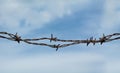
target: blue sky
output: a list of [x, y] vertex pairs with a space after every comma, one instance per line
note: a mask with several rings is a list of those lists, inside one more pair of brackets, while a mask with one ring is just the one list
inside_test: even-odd
[[[61, 39], [86, 39], [92, 36], [99, 38], [103, 33], [108, 34], [119, 32], [120, 32], [120, 0], [66, 0], [0, 0], [0, 31], [4, 31], [12, 33], [14, 33], [18, 32], [23, 38], [46, 37], [50, 37], [51, 33]], [[82, 44], [68, 47], [60, 49], [56, 53], [55, 49], [47, 47], [30, 45], [24, 43], [18, 44], [15, 42], [10, 41], [2, 39], [0, 39], [0, 73], [120, 73], [120, 56], [119, 41], [115, 41], [103, 44], [102, 46], [98, 44], [97, 43], [94, 47], [92, 44], [87, 47], [86, 44]]]

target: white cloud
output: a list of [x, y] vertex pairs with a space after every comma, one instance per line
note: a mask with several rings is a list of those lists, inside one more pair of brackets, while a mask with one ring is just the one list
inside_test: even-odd
[[[23, 49], [27, 48], [21, 44], [19, 47], [18, 45], [10, 46], [14, 44], [12, 43], [6, 42], [4, 43], [2, 42], [0, 51], [1, 50], [0, 54], [3, 54], [1, 55], [0, 64], [0, 73], [38, 73], [36, 72], [43, 73], [59, 73], [57, 72], [64, 73], [88, 73], [92, 72], [100, 73], [104, 73], [103, 69], [104, 70], [109, 73], [115, 73], [120, 72], [119, 69], [120, 64], [119, 63], [118, 61], [109, 62], [109, 59], [104, 65], [104, 57], [98, 54], [92, 54], [94, 53], [90, 51], [88, 51], [92, 53], [82, 53], [81, 55], [81, 52], [76, 54], [77, 53], [72, 52], [72, 54], [64, 54], [61, 56], [60, 54], [59, 56], [55, 54], [53, 55], [40, 55], [28, 57], [24, 56], [25, 57], [19, 57], [18, 54], [22, 51], [26, 51]], [[61, 18], [65, 16], [63, 15], [68, 15], [73, 13], [76, 9], [83, 8], [88, 4], [90, 0], [74, 0], [76, 1], [70, 0], [58, 0], [60, 1], [52, 0], [30, 0], [26, 1], [22, 0], [21, 1], [13, 0], [0, 0], [0, 27], [6, 28], [4, 29], [16, 32], [28, 32], [31, 30], [36, 29], [41, 27], [47, 23], [51, 21], [56, 19], [57, 18]], [[120, 4], [119, 0], [113, 1], [115, 0], [106, 0], [103, 18], [99, 32], [103, 32], [102, 33], [106, 32], [110, 32], [116, 29], [119, 25], [119, 24], [120, 16], [119, 18], [120, 13], [115, 9], [118, 9]], [[116, 44], [112, 44], [108, 45], [107, 43], [107, 46], [103, 45], [102, 49], [102, 51], [100, 46], [96, 48], [98, 51], [103, 52], [105, 56], [112, 54], [116, 54], [119, 48], [119, 42], [118, 44], [114, 43]], [[18, 58], [11, 58], [11, 54], [9, 57], [2, 57], [4, 52], [7, 55], [8, 52], [8, 55], [12, 53], [12, 55], [17, 55]], [[23, 24], [21, 26], [20, 22], [21, 20]], [[92, 23], [91, 25], [95, 22], [89, 22]], [[95, 47], [94, 45], [93, 49]], [[27, 49], [29, 49], [28, 46]], [[93, 27], [95, 26], [90, 26]], [[102, 66], [101, 64], [102, 62]]]
[[111, 59], [107, 62], [106, 67], [106, 73], [120, 73], [120, 60], [119, 59], [117, 60], [113, 59], [115, 60]]
[[107, 32], [108, 33], [112, 32], [116, 32], [120, 31], [118, 30], [120, 26], [120, 9], [119, 11], [120, 5], [120, 0], [106, 0], [104, 7], [104, 9], [103, 14], [104, 12], [102, 20], [100, 27], [100, 31], [98, 32]]
[[17, 58], [11, 59], [1, 58], [4, 60], [0, 60], [0, 72], [3, 73], [17, 73], [15, 72], [20, 73], [27, 73], [25, 72], [30, 73], [42, 73], [40, 72], [45, 73], [81, 73], [79, 72], [85, 73], [89, 73], [96, 72], [103, 73], [104, 60], [104, 56], [98, 54], [92, 53], [70, 53], [60, 54], [56, 53], [58, 54], [41, 55], [43, 54], [36, 55], [30, 56], [32, 57], [27, 57], [25, 56]]
[[[7, 30], [12, 31], [13, 31], [13, 29], [20, 32], [27, 32], [31, 30], [39, 28], [51, 21], [57, 18], [62, 17], [65, 15], [69, 15], [73, 13], [74, 11], [74, 10], [83, 8], [91, 1], [87, 0], [75, 0], [77, 1], [69, 0], [62, 0], [58, 1], [54, 0], [24, 0], [26, 1], [22, 0], [20, 1], [18, 0], [1, 0], [0, 3], [0, 26]], [[75, 9], [74, 7], [76, 7], [78, 6], [80, 7]]]

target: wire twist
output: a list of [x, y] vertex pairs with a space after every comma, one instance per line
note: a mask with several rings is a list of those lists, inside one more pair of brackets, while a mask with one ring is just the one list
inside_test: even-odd
[[[50, 38], [45, 37], [41, 38], [26, 39], [20, 38], [22, 37], [17, 34], [18, 33], [14, 34], [6, 32], [0, 32], [0, 38], [7, 39], [8, 40], [15, 41], [19, 43], [21, 42], [25, 42], [25, 43], [34, 45], [47, 46], [52, 48], [56, 48], [56, 50], [57, 52], [59, 48], [61, 48], [69, 46], [79, 44], [83, 44], [81, 43], [86, 44], [87, 44], [87, 46], [91, 43], [93, 43], [94, 46], [96, 43], [100, 43], [102, 46], [103, 43], [110, 42], [115, 40], [119, 40], [120, 38], [120, 33], [115, 33], [108, 35], [104, 36], [106, 35], [102, 34], [104, 35], [97, 40], [96, 38], [90, 37], [90, 39], [84, 40], [68, 40], [58, 39], [58, 38], [53, 36], [53, 35], [52, 33]], [[55, 42], [64, 42], [68, 44], [49, 44], [38, 42], [36, 42], [41, 40], [49, 40], [50, 42], [54, 41]]]

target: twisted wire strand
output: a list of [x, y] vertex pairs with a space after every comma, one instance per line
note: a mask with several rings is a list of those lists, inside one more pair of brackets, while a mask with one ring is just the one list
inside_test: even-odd
[[[87, 44], [87, 46], [91, 43], [94, 45], [98, 43], [100, 43], [102, 46], [103, 43], [110, 42], [115, 40], [119, 40], [120, 38], [120, 33], [115, 33], [108, 35], [105, 36], [103, 33], [103, 36], [98, 39], [91, 37], [89, 38], [91, 39], [81, 40], [68, 40], [58, 39], [58, 38], [53, 36], [53, 35], [52, 33], [50, 38], [46, 37], [38, 38], [28, 39], [20, 38], [22, 37], [17, 34], [18, 33], [14, 34], [6, 32], [0, 32], [0, 38], [7, 39], [8, 40], [15, 41], [19, 43], [21, 42], [25, 42], [25, 43], [34, 45], [47, 46], [52, 48], [56, 48], [56, 52], [59, 48], [62, 48], [74, 45], [80, 44], [84, 43], [82, 44]], [[55, 42], [63, 42], [67, 44], [50, 44], [38, 42], [36, 41], [41, 41], [42, 40], [49, 40], [50, 42], [54, 41]]]

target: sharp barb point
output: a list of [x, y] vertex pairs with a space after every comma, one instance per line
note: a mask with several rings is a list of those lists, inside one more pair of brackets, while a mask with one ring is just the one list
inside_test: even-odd
[[[57, 52], [59, 48], [61, 48], [74, 45], [79, 44], [83, 44], [81, 43], [86, 44], [87, 44], [87, 46], [91, 43], [93, 43], [94, 46], [96, 43], [100, 43], [102, 45], [104, 43], [110, 42], [115, 40], [119, 40], [120, 38], [120, 33], [115, 33], [108, 35], [106, 35], [102, 34], [104, 35], [97, 40], [95, 39], [97, 38], [93, 39], [93, 37], [90, 37], [90, 39], [84, 40], [69, 40], [57, 39], [57, 37], [54, 37], [52, 33], [50, 38], [45, 37], [41, 38], [26, 39], [22, 39], [17, 33], [14, 34], [6, 32], [0, 32], [0, 38], [6, 39], [9, 40], [19, 42], [17, 43], [24, 42], [28, 44], [38, 45], [42, 46], [46, 46], [54, 48], [56, 48], [56, 50]], [[41, 41], [42, 40], [49, 40], [50, 42], [54, 41], [60, 43], [58, 42], [62, 42], [60, 46], [60, 44], [57, 45], [44, 43], [42, 43], [37, 41]]]
[[53, 38], [53, 34], [51, 34], [51, 37], [50, 42], [52, 42]]

